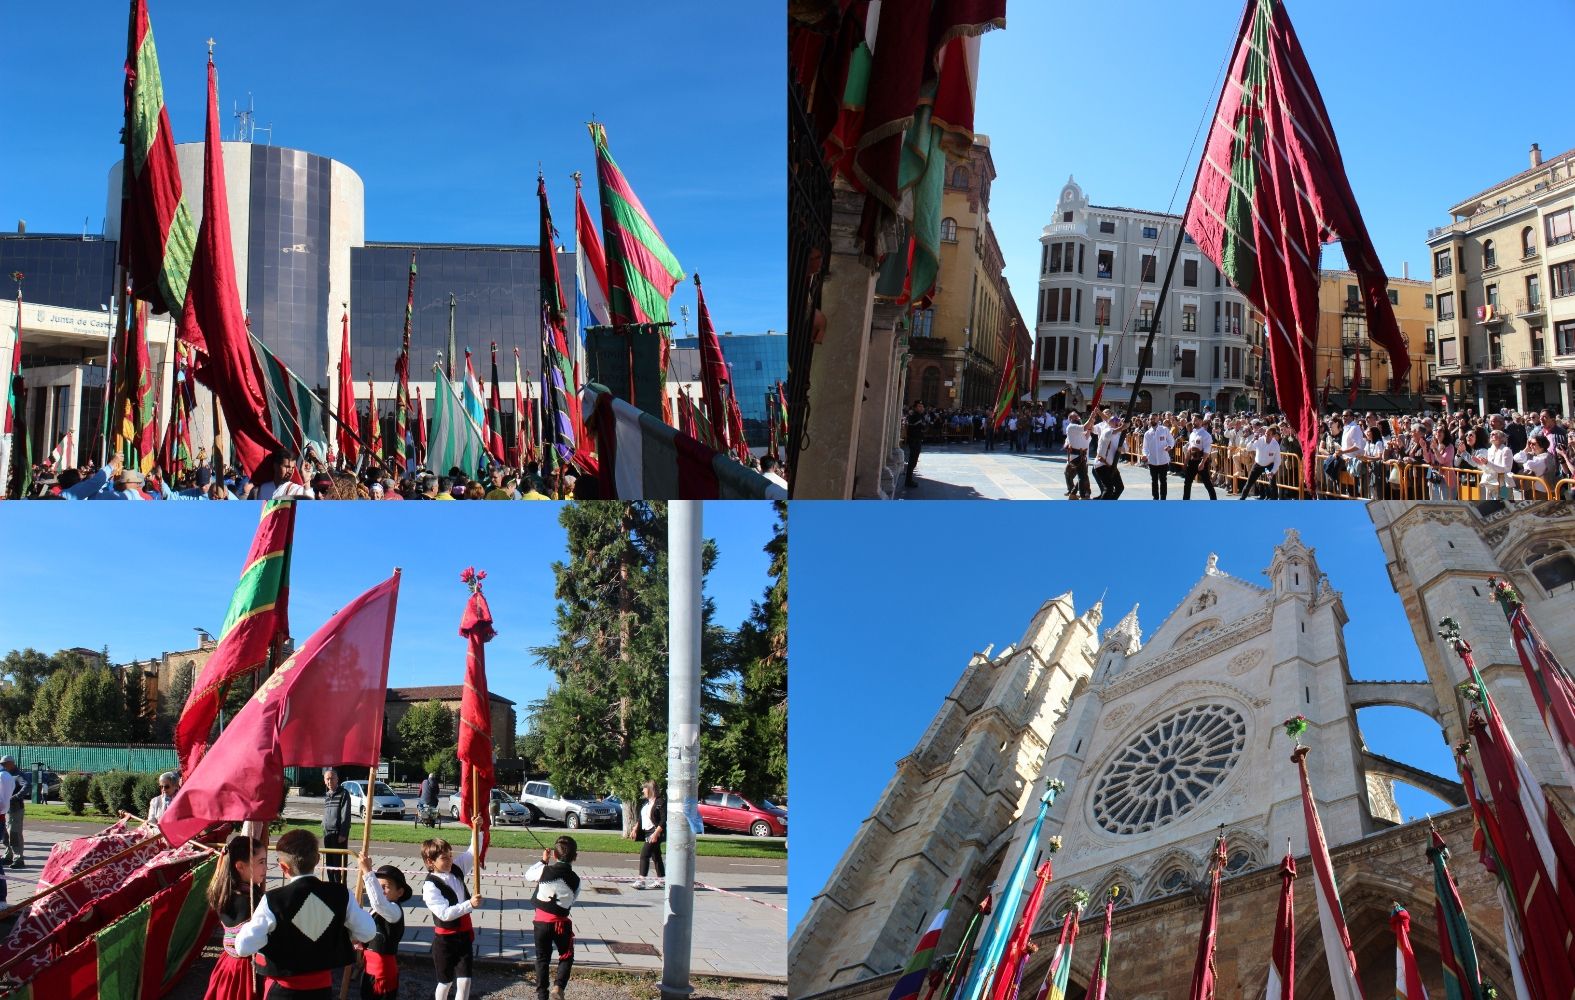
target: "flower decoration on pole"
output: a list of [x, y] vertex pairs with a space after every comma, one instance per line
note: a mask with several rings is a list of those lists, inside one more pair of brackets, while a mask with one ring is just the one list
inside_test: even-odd
[[461, 580], [468, 585], [471, 593], [479, 593], [482, 588], [482, 583], [488, 574], [483, 570], [478, 571], [473, 567], [468, 567], [461, 573]]
[[1061, 836], [1052, 836], [1048, 842], [1048, 851], [1053, 854], [1058, 852], [1062, 849], [1063, 843]]
[[1445, 617], [1439, 621], [1436, 634], [1450, 644], [1454, 651], [1463, 658], [1471, 652], [1471, 646], [1461, 638], [1460, 626], [1457, 620], [1451, 617]]
[[1056, 798], [1060, 793], [1064, 792], [1066, 787], [1065, 782], [1059, 779], [1051, 779], [1046, 782], [1045, 791], [1040, 800], [1053, 805]]
[[1300, 736], [1309, 728], [1309, 720], [1303, 715], [1298, 714], [1282, 723], [1288, 737], [1292, 738], [1297, 746], [1301, 746]]
[[1117, 900], [1122, 891], [1122, 887], [1119, 884], [1111, 886], [1108, 892], [1108, 899], [1113, 902]]
[[23, 272], [19, 271], [15, 271], [11, 275], [14, 281], [19, 285], [21, 284], [25, 276]]
[[1506, 580], [1502, 580], [1494, 577], [1489, 577], [1488, 582], [1491, 596], [1501, 604], [1507, 613], [1523, 605], [1523, 600], [1517, 589]]
[[1086, 890], [1082, 888], [1075, 888], [1072, 893], [1071, 898], [1071, 903], [1075, 906], [1081, 908], [1086, 906], [1091, 898], [1091, 894]]

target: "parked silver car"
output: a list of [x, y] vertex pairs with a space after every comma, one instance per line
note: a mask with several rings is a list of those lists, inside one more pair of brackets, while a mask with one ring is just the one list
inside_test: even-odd
[[[405, 815], [405, 801], [383, 782], [379, 781], [374, 785], [371, 810], [373, 818], [388, 818], [403, 819]], [[364, 781], [343, 781], [343, 787], [349, 795], [352, 813], [359, 817], [364, 817], [367, 811]]]
[[532, 823], [544, 819], [562, 823], [571, 830], [584, 826], [601, 826], [618, 827], [622, 813], [617, 805], [601, 799], [565, 799], [546, 781], [530, 781], [525, 783], [520, 801], [530, 812]]
[[[523, 825], [527, 823], [530, 815], [528, 809], [509, 793], [495, 787], [492, 791], [492, 820], [494, 824], [508, 824]], [[440, 801], [439, 812], [455, 820], [462, 820], [461, 813], [462, 805], [459, 793], [455, 792]]]

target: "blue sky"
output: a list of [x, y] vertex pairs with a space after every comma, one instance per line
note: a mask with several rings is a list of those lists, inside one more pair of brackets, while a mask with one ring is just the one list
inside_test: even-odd
[[[895, 762], [912, 750], [974, 651], [1015, 643], [1043, 601], [1072, 588], [1080, 614], [1105, 590], [1105, 628], [1138, 602], [1145, 640], [1201, 575], [1212, 550], [1224, 572], [1258, 584], [1287, 525], [1297, 528], [1344, 601], [1350, 620], [1344, 632], [1352, 675], [1358, 679], [1426, 679], [1414, 637], [1390, 582], [1372, 524], [1361, 504], [1203, 505], [1178, 518], [1172, 508], [1156, 504], [1137, 511], [1084, 504], [1073, 518], [1048, 516], [1045, 504], [958, 502], [927, 504], [794, 504], [790, 548], [792, 567], [790, 764], [797, 835], [790, 861], [790, 926], [795, 926], [892, 775]], [[1373, 708], [1358, 713], [1363, 735], [1373, 751], [1452, 777], [1454, 768], [1435, 722], [1407, 709]], [[1432, 796], [1397, 785], [1397, 797], [1407, 818], [1443, 808]], [[856, 581], [858, 599], [849, 600], [849, 580]]]
[[[687, 273], [701, 272], [717, 330], [785, 331], [784, 31], [779, 8], [765, 4], [649, 3], [599, 0], [577, 4], [480, 2], [443, 6], [412, 2], [227, 4], [179, 0], [149, 0], [172, 131], [179, 142], [202, 140], [206, 105], [206, 38], [214, 37], [225, 138], [235, 134], [231, 111], [253, 94], [259, 124], [273, 123], [272, 143], [339, 159], [365, 180], [367, 239], [534, 244], [538, 233], [535, 180], [538, 163], [546, 176], [554, 219], [567, 244], [573, 244], [572, 171], [587, 175], [587, 202], [596, 214], [594, 153], [584, 124], [594, 115], [607, 126], [610, 149]], [[11, 96], [0, 105], [6, 150], [0, 169], [0, 219], [8, 229], [23, 218], [35, 232], [98, 232], [106, 205], [106, 177], [119, 156], [127, 3], [13, 5], [5, 17], [5, 61]], [[693, 284], [676, 291], [673, 305], [694, 303]]]
[[[485, 588], [499, 635], [488, 646], [489, 688], [523, 707], [546, 692], [552, 674], [529, 655], [528, 648], [555, 642], [552, 562], [567, 557], [558, 503], [474, 503], [461, 513], [432, 503], [303, 503], [298, 513], [292, 565], [290, 620], [297, 641], [302, 640], [358, 594], [403, 569], [390, 672], [391, 687], [462, 683], [466, 650], [456, 631], [468, 592], [458, 576], [469, 565], [488, 571]], [[48, 652], [67, 647], [110, 648], [112, 660], [121, 662], [194, 646], [196, 626], [215, 632], [221, 627], [260, 509], [252, 503], [201, 504], [201, 512], [180, 504], [23, 503], [0, 505], [0, 537], [7, 539], [7, 569], [0, 576], [0, 652], [29, 646]], [[761, 549], [770, 539], [775, 514], [767, 502], [707, 502], [703, 514], [704, 534], [717, 542], [719, 558], [706, 586], [720, 624], [736, 629], [765, 591], [769, 559]]]
[[[1549, 156], [1575, 147], [1575, 118], [1534, 97], [1550, 67], [1567, 60], [1567, 41], [1575, 32], [1575, 3], [1505, 0], [1492, 6], [1492, 28], [1479, 31], [1484, 7], [1461, 0], [1286, 0], [1288, 10], [1329, 111], [1354, 193], [1387, 273], [1398, 277], [1408, 260], [1413, 278], [1425, 276], [1426, 230], [1450, 222], [1449, 206], [1527, 168], [1533, 141]], [[1203, 138], [1187, 158], [1194, 133], [1218, 101], [1220, 68], [1234, 43], [1243, 5], [1229, 0], [1183, 3], [1131, 0], [1110, 3], [1013, 1], [1008, 8], [1007, 27], [983, 38], [975, 128], [989, 135], [998, 177], [992, 189], [991, 214], [1018, 307], [1031, 320], [1036, 295], [1039, 242], [1068, 175], [1074, 175], [1092, 203], [1182, 213], [1195, 174]], [[1324, 252], [1325, 267], [1344, 267], [1337, 244]], [[1512, 51], [1503, 49], [1507, 32], [1517, 40]]]

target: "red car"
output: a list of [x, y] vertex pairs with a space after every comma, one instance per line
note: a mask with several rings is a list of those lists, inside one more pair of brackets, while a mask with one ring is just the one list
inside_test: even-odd
[[705, 827], [738, 832], [746, 832], [753, 836], [762, 837], [772, 836], [785, 837], [787, 833], [787, 812], [767, 800], [752, 801], [737, 793], [718, 788], [708, 793], [697, 806]]

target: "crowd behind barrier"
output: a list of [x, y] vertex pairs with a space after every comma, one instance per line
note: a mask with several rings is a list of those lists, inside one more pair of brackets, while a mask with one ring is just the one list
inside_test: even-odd
[[[1201, 465], [1227, 493], [1239, 496], [1252, 477], [1256, 444], [1262, 444], [1272, 427], [1280, 447], [1276, 466], [1253, 482], [1253, 496], [1302, 499], [1503, 500], [1575, 499], [1575, 434], [1569, 422], [1549, 410], [1518, 412], [1505, 409], [1487, 415], [1456, 410], [1384, 415], [1335, 410], [1327, 414], [1310, 458], [1316, 465], [1310, 486], [1305, 475], [1306, 452], [1281, 414], [1167, 412], [1122, 422], [1120, 456], [1130, 464], [1145, 466], [1144, 433], [1156, 424], [1165, 424], [1175, 442], [1170, 450], [1172, 474], [1180, 475], [1187, 462], [1188, 439], [1200, 416], [1211, 446]], [[910, 406], [902, 422], [912, 458], [915, 438], [922, 444], [983, 443], [986, 450], [1064, 455], [1068, 428], [1073, 422], [1103, 430], [1117, 409], [1102, 407], [1097, 415], [1052, 409], [1041, 403], [1022, 403], [996, 427], [985, 409], [925, 410]]]

